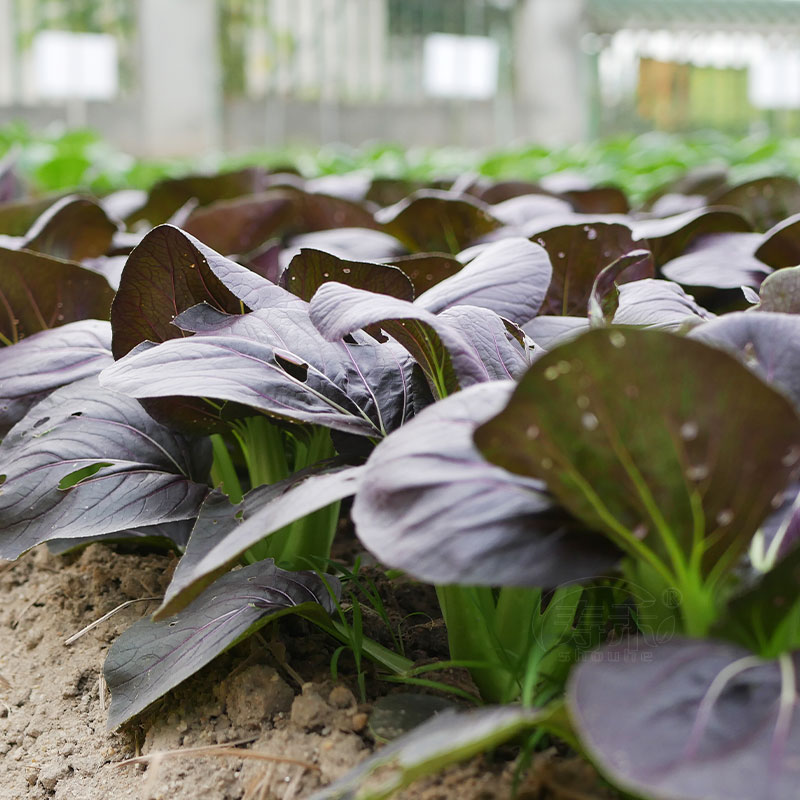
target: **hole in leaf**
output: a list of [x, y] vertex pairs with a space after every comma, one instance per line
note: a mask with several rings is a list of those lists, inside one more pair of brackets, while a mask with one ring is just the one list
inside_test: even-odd
[[234, 515], [237, 520], [242, 520], [244, 515], [242, 510], [240, 509]]
[[58, 488], [64, 490], [73, 487], [82, 481], [94, 475], [102, 469], [113, 465], [109, 462], [99, 462], [74, 471], [66, 475], [59, 481]]
[[5, 474], [0, 474], [0, 485], [4, 484], [7, 478], [7, 475]]
[[276, 353], [274, 356], [276, 363], [288, 374], [295, 379], [306, 382], [308, 374], [308, 365], [304, 363], [291, 361], [287, 358]]
[[44, 417], [39, 419], [35, 424], [34, 422], [33, 428], [38, 428], [45, 424], [45, 423], [49, 421], [50, 417]]
[[74, 412], [69, 416], [76, 417], [81, 417], [83, 414], [83, 412], [77, 411], [79, 412]]

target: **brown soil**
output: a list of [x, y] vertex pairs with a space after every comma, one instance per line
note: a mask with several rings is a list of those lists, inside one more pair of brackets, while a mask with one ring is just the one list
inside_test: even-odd
[[[164, 555], [127, 554], [94, 544], [75, 556], [54, 557], [41, 547], [11, 564], [0, 562], [0, 800], [97, 800], [130, 798], [137, 800], [247, 800], [303, 798], [343, 774], [375, 749], [367, 725], [371, 705], [358, 701], [351, 663], [341, 659], [342, 683], [330, 679], [330, 658], [335, 645], [300, 621], [286, 621], [279, 631], [268, 629], [221, 656], [119, 732], [106, 732], [107, 693], [102, 678], [102, 663], [113, 639], [156, 604], [143, 602], [127, 607], [67, 647], [65, 639], [125, 601], [162, 595], [175, 559]], [[463, 800], [510, 797], [514, 763], [500, 753], [491, 761], [482, 757], [415, 785], [400, 796], [409, 800]], [[611, 797], [598, 788], [597, 776], [582, 762], [541, 753], [517, 795], [528, 800], [594, 800]], [[426, 588], [411, 586], [386, 595], [389, 618], [407, 634], [412, 659], [440, 658], [443, 639], [441, 627], [429, 612], [432, 597]], [[369, 699], [394, 688], [367, 675], [366, 685]], [[370, 635], [389, 636], [380, 619], [368, 619]], [[441, 677], [468, 689], [468, 679], [458, 673]], [[246, 741], [243, 753], [223, 744]], [[126, 758], [148, 756], [144, 762], [122, 765]], [[157, 755], [179, 749], [182, 754]]]

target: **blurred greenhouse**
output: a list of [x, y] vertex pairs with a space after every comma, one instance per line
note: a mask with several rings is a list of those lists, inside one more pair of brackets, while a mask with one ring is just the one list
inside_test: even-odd
[[115, 145], [138, 155], [160, 156], [331, 142], [395, 141], [407, 145], [494, 147], [526, 140], [556, 145], [624, 132], [716, 130], [734, 134], [765, 133], [792, 135], [800, 132], [800, 2], [796, 0], [0, 0], [0, 124], [19, 120], [38, 130], [54, 123], [92, 127]]

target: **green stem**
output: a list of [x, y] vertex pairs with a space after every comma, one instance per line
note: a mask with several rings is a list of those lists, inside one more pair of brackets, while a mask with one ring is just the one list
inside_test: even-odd
[[234, 426], [233, 432], [240, 445], [248, 470], [251, 488], [266, 484], [272, 484], [284, 479], [290, 474], [285, 452], [284, 441], [281, 428], [266, 416], [248, 417]]
[[513, 679], [511, 672], [498, 661], [500, 646], [494, 631], [495, 615], [494, 597], [490, 588], [454, 585], [436, 586], [437, 595], [448, 632], [451, 659], [458, 661], [473, 661], [482, 663], [487, 666], [470, 668], [470, 673], [483, 698], [490, 702], [502, 702], [507, 696], [509, 684]]
[[214, 487], [220, 487], [234, 505], [240, 503], [243, 495], [242, 488], [226, 443], [222, 436], [214, 433], [210, 438], [212, 443], [213, 457], [211, 472], [211, 479]]

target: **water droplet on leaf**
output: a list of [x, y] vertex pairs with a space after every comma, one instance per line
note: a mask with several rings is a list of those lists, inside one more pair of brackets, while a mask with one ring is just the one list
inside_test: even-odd
[[595, 414], [589, 412], [582, 414], [581, 420], [581, 424], [583, 428], [589, 431], [592, 431], [597, 429], [599, 425], [599, 421]]

